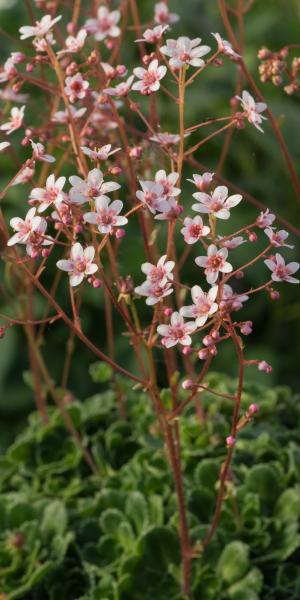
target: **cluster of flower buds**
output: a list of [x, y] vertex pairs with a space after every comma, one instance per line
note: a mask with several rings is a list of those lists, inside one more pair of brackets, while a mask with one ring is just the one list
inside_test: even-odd
[[296, 93], [299, 93], [300, 85], [298, 79], [300, 68], [300, 57], [295, 57], [291, 59], [290, 64], [288, 63], [289, 53], [289, 47], [284, 47], [277, 52], [273, 52], [266, 47], [262, 47], [257, 54], [261, 62], [259, 69], [260, 78], [263, 83], [271, 81], [276, 86], [283, 86], [284, 91], [289, 95]]

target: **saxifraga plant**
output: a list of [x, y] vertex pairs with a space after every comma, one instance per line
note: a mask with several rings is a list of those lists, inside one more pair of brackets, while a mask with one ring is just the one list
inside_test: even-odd
[[[251, 403], [246, 413], [240, 410], [245, 368], [252, 365], [268, 373], [273, 369], [262, 357], [247, 360], [244, 338], [252, 332], [252, 321], [237, 321], [236, 313], [255, 294], [267, 290], [272, 300], [278, 299], [277, 282], [299, 283], [294, 276], [300, 265], [295, 262], [286, 263], [279, 249], [289, 246], [287, 231], [274, 228], [276, 216], [265, 207], [253, 222], [244, 224], [239, 230], [224, 234], [223, 225], [244, 195], [235, 184], [223, 185], [220, 173], [235, 129], [243, 129], [249, 122], [261, 135], [263, 121], [268, 117], [284, 157], [297, 196], [300, 197], [299, 180], [281, 132], [243, 60], [242, 21], [251, 4], [238, 0], [236, 10], [240, 36], [234, 33], [225, 2], [220, 0], [219, 8], [230, 42], [213, 33], [213, 48], [196, 39], [172, 34], [179, 16], [169, 11], [167, 2], [158, 2], [144, 31], [136, 0], [121, 0], [116, 8], [107, 3], [74, 1], [57, 13], [57, 3], [36, 2], [39, 16], [28, 1], [30, 25], [20, 27], [20, 40], [24, 41], [24, 51], [11, 52], [1, 72], [3, 111], [1, 129], [5, 137], [0, 147], [18, 161], [18, 151], [9, 141], [17, 129], [25, 133], [20, 144], [31, 152], [1, 193], [2, 201], [12, 186], [30, 184], [26, 216], [11, 218], [10, 228], [1, 212], [1, 227], [6, 246], [2, 253], [10, 271], [10, 284], [26, 293], [26, 302], [21, 303], [15, 316], [3, 316], [2, 337], [7, 328], [20, 323], [27, 336], [36, 403], [45, 423], [48, 418], [44, 388], [58, 406], [70, 433], [74, 437], [93, 473], [98, 474], [97, 463], [79, 435], [65, 407], [65, 401], [53, 383], [40, 343], [46, 328], [60, 320], [71, 330], [63, 370], [62, 388], [67, 389], [74, 337], [80, 339], [97, 357], [147, 391], [164, 438], [178, 501], [182, 566], [182, 593], [190, 596], [192, 551], [186, 513], [180, 451], [180, 415], [186, 406], [194, 402], [201, 419], [205, 418], [201, 405], [201, 390], [219, 394], [204, 383], [221, 343], [231, 341], [235, 350], [238, 378], [236, 394], [225, 398], [232, 400], [232, 420], [228, 423], [227, 456], [222, 467], [214, 517], [202, 547], [209, 545], [218, 523], [238, 431], [252, 420], [260, 406]], [[200, 83], [204, 72], [229, 60], [238, 72], [236, 95], [231, 101], [231, 114], [188, 124], [189, 91]], [[97, 298], [104, 295], [107, 338], [106, 352], [87, 336], [80, 323], [87, 286]], [[198, 149], [223, 132], [226, 137], [217, 173], [204, 172], [195, 156]], [[135, 257], [146, 279], [137, 282], [122, 273], [122, 251], [133, 235], [143, 243], [144, 255]], [[126, 331], [129, 350], [136, 356], [136, 372], [131, 372], [117, 361], [114, 339]], [[265, 263], [266, 277], [256, 289], [234, 290], [247, 269]], [[31, 99], [21, 91], [24, 85], [29, 91], [39, 87], [46, 100], [40, 114], [27, 122]], [[141, 64], [131, 71], [122, 62], [122, 49], [125, 39], [135, 40]], [[178, 108], [178, 131], [166, 132], [160, 98]], [[182, 189], [185, 169], [192, 167], [197, 171], [189, 181], [194, 204]], [[64, 310], [57, 299], [57, 289], [68, 289], [70, 310]], [[249, 259], [242, 265], [235, 248], [249, 243]], [[38, 320], [35, 308], [37, 296], [44, 298], [45, 315]], [[166, 402], [159, 383], [167, 380], [171, 405]], [[47, 266], [55, 260], [57, 269], [52, 282], [47, 276]], [[186, 263], [195, 264], [192, 281], [185, 278]], [[266, 236], [263, 250], [255, 252], [257, 238]], [[113, 325], [116, 313], [123, 323], [121, 330]], [[181, 386], [187, 393], [184, 402], [178, 398]], [[68, 188], [64, 174], [71, 172]], [[296, 228], [289, 224], [285, 226], [298, 235]], [[121, 394], [119, 411], [124, 412]], [[245, 198], [259, 205], [250, 195]], [[143, 297], [149, 309], [145, 313]]]

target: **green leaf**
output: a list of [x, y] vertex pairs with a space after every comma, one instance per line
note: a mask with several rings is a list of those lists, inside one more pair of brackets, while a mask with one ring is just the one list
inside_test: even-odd
[[139, 533], [148, 525], [149, 519], [147, 503], [144, 496], [139, 492], [131, 492], [128, 496], [126, 501], [125, 508], [125, 512], [127, 516], [134, 524], [138, 533]]
[[116, 535], [122, 521], [124, 521], [125, 517], [122, 512], [114, 508], [109, 508], [102, 513], [100, 517], [100, 526], [102, 530], [105, 534], [112, 535]]
[[243, 579], [232, 585], [230, 587], [228, 590], [228, 596], [234, 600], [242, 599], [244, 593], [244, 598], [251, 600], [252, 596], [254, 600], [255, 596], [258, 599], [263, 587], [263, 576], [261, 571], [256, 568], [252, 568], [249, 572]]
[[41, 524], [41, 531], [43, 535], [47, 537], [52, 536], [56, 534], [63, 535], [66, 529], [68, 520], [67, 513], [65, 506], [63, 502], [59, 500], [55, 500], [48, 504], [45, 508]]
[[259, 464], [252, 467], [248, 472], [246, 478], [246, 485], [248, 490], [257, 493], [263, 501], [268, 503], [273, 504], [283, 488], [282, 474], [279, 470], [278, 467], [272, 464]]
[[275, 507], [275, 515], [279, 518], [285, 521], [291, 520], [295, 520], [299, 519], [300, 515], [300, 489], [298, 486], [294, 488], [289, 488], [284, 491], [279, 497]]
[[217, 567], [218, 571], [225, 582], [230, 584], [235, 582], [242, 578], [247, 572], [250, 566], [249, 555], [249, 546], [239, 541], [234, 541], [226, 545], [219, 559]]
[[110, 380], [111, 380], [113, 374], [113, 370], [111, 366], [107, 363], [98, 361], [99, 362], [92, 363], [89, 367], [89, 373], [94, 383], [104, 383]]

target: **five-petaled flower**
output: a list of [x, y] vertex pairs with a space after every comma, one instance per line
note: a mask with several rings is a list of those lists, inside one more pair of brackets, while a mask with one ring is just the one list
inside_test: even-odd
[[62, 55], [68, 53], [75, 53], [80, 51], [83, 47], [86, 39], [87, 33], [88, 32], [84, 29], [80, 29], [82, 30], [79, 30], [76, 36], [68, 36], [66, 40], [66, 47], [65, 49], [58, 52], [57, 55]]
[[160, 40], [164, 33], [168, 28], [168, 26], [157, 25], [157, 26], [152, 29], [146, 29], [144, 33], [143, 34], [143, 38], [135, 40], [137, 42], [157, 43]]
[[160, 301], [165, 297], [169, 295], [173, 292], [172, 284], [169, 282], [165, 283], [157, 282], [154, 283], [147, 279], [140, 286], [135, 287], [135, 292], [139, 295], [146, 296], [146, 305], [152, 306], [156, 304]]
[[85, 146], [81, 147], [82, 152], [86, 155], [93, 161], [105, 161], [112, 155], [120, 150], [120, 148], [118, 148], [111, 150], [112, 147], [110, 143], [99, 148], [95, 148], [94, 150]]
[[193, 244], [200, 240], [200, 238], [207, 236], [210, 232], [210, 227], [203, 225], [203, 221], [200, 215], [198, 215], [193, 218], [187, 217], [184, 220], [184, 226], [181, 230], [181, 232], [184, 237], [184, 241], [188, 244]]
[[165, 170], [159, 170], [155, 176], [155, 182], [160, 184], [163, 188], [163, 194], [168, 197], [176, 197], [181, 193], [181, 189], [175, 186], [179, 177], [179, 173], [175, 172], [171, 172], [168, 176]]
[[106, 6], [100, 6], [98, 10], [96, 19], [90, 19], [86, 22], [85, 27], [88, 33], [93, 34], [96, 41], [103, 41], [106, 37], [117, 38], [120, 34], [120, 29], [117, 24], [120, 19], [120, 10], [109, 11]]
[[158, 333], [163, 336], [162, 343], [166, 348], [172, 347], [179, 343], [184, 346], [190, 346], [192, 342], [191, 335], [197, 328], [195, 321], [185, 322], [183, 316], [178, 312], [173, 312], [171, 316], [171, 321], [169, 325], [159, 325], [157, 328]]
[[18, 217], [15, 217], [10, 220], [10, 224], [16, 233], [8, 240], [7, 245], [12, 246], [16, 244], [25, 244], [27, 253], [30, 257], [32, 255], [34, 248], [51, 244], [52, 242], [51, 238], [47, 239], [43, 238], [47, 227], [47, 223], [45, 219], [36, 215], [36, 208], [32, 207], [27, 213], [24, 220]]
[[64, 197], [64, 193], [62, 192], [66, 179], [63, 175], [56, 180], [55, 179], [54, 173], [47, 177], [45, 188], [35, 188], [31, 191], [30, 196], [30, 200], [36, 201], [39, 204], [37, 209], [39, 213], [43, 212], [50, 206], [54, 204], [59, 205], [63, 201]]
[[223, 248], [219, 249], [212, 243], [207, 250], [207, 256], [202, 256], [196, 257], [195, 261], [197, 265], [204, 268], [207, 281], [209, 284], [213, 284], [217, 281], [219, 273], [230, 273], [233, 269], [232, 265], [228, 262], [226, 260], [228, 256], [228, 252], [227, 248]]
[[154, 21], [159, 24], [162, 25], [167, 25], [172, 24], [178, 21], [179, 19], [179, 15], [175, 13], [170, 13], [168, 9], [168, 5], [164, 2], [159, 2], [155, 4], [154, 11]]
[[148, 95], [159, 90], [160, 86], [160, 81], [166, 74], [168, 68], [164, 65], [158, 66], [158, 60], [154, 58], [150, 63], [147, 69], [140, 67], [138, 67], [133, 70], [134, 74], [140, 81], [134, 82], [132, 86], [132, 90], [140, 91], [140, 93], [144, 95]]
[[204, 192], [208, 189], [213, 179], [214, 173], [208, 172], [206, 172], [202, 174], [204, 175], [194, 174], [193, 175], [193, 179], [188, 179], [186, 180], [192, 183], [197, 187], [199, 191]]
[[60, 260], [56, 263], [58, 268], [69, 273], [70, 281], [70, 285], [73, 287], [78, 285], [82, 282], [84, 278], [93, 275], [98, 270], [98, 266], [93, 261], [95, 254], [95, 250], [93, 246], [89, 246], [84, 249], [81, 244], [77, 242], [72, 246], [69, 260], [64, 259]]
[[268, 228], [264, 229], [264, 233], [266, 234], [269, 239], [271, 244], [276, 247], [287, 247], [291, 249], [295, 248], [294, 247], [293, 245], [287, 244], [285, 242], [289, 235], [288, 231], [282, 230], [276, 230], [270, 227], [266, 227]]
[[12, 108], [10, 112], [10, 120], [0, 126], [0, 130], [5, 131], [7, 135], [9, 135], [13, 132], [21, 127], [23, 122], [25, 108], [25, 104], [21, 108], [15, 107]]
[[183, 306], [180, 310], [180, 314], [185, 317], [189, 317], [195, 319], [197, 327], [202, 327], [206, 323], [207, 319], [215, 313], [218, 309], [218, 305], [215, 301], [217, 296], [218, 290], [218, 286], [212, 286], [208, 292], [204, 292], [200, 286], [196, 285], [191, 288], [191, 293], [193, 304], [188, 306]]
[[201, 45], [201, 38], [196, 38], [192, 40], [185, 36], [181, 36], [177, 39], [170, 39], [166, 40], [166, 44], [160, 48], [161, 53], [169, 57], [169, 63], [172, 68], [179, 69], [185, 65], [190, 65], [196, 67], [200, 67], [204, 65], [204, 61], [200, 58], [210, 52], [211, 48], [205, 45]]
[[219, 33], [212, 33], [212, 34], [215, 38], [217, 42], [219, 52], [227, 56], [232, 60], [234, 61], [238, 61], [240, 59], [240, 55], [238, 54], [234, 51], [231, 43], [221, 37]]
[[152, 284], [159, 283], [163, 285], [169, 281], [175, 279], [172, 271], [175, 265], [174, 261], [167, 261], [167, 255], [163, 255], [158, 261], [156, 266], [148, 262], [142, 264], [141, 269], [147, 276], [147, 280], [151, 282]]
[[102, 170], [96, 168], [91, 170], [85, 180], [76, 175], [70, 177], [69, 180], [72, 186], [69, 193], [70, 201], [75, 204], [83, 204], [89, 200], [114, 191], [122, 187], [117, 183], [112, 181], [110, 182], [104, 182]]
[[120, 227], [127, 224], [128, 220], [126, 217], [119, 215], [123, 207], [123, 202], [120, 200], [115, 200], [110, 203], [110, 198], [102, 194], [100, 197], [96, 198], [95, 203], [96, 212], [89, 212], [84, 214], [84, 221], [91, 224], [96, 224], [101, 234], [113, 233], [113, 227]]
[[267, 119], [259, 113], [264, 112], [267, 108], [267, 104], [260, 102], [256, 103], [253, 97], [249, 93], [248, 91], [244, 90], [242, 93], [242, 97], [236, 95], [236, 98], [240, 100], [242, 105], [243, 110], [248, 121], [256, 127], [259, 131], [264, 132], [260, 125], [263, 120]]
[[265, 260], [264, 262], [269, 269], [273, 272], [271, 277], [273, 281], [278, 282], [284, 281], [295, 284], [300, 282], [299, 280], [292, 276], [299, 268], [299, 262], [291, 262], [286, 265], [284, 258], [278, 253], [276, 253], [275, 257], [271, 257]]
[[162, 212], [169, 210], [169, 205], [167, 200], [164, 194], [164, 189], [162, 185], [158, 183], [151, 181], [139, 181], [140, 184], [143, 190], [138, 190], [136, 193], [138, 200], [146, 205], [149, 209], [151, 213], [155, 214], [157, 211]]
[[104, 93], [105, 93], [111, 96], [122, 97], [127, 96], [131, 88], [134, 79], [134, 75], [131, 75], [127, 80], [120, 83], [117, 86], [113, 87], [109, 87], [104, 89]]
[[41, 20], [35, 22], [35, 26], [23, 26], [18, 30], [21, 34], [20, 39], [22, 40], [26, 39], [30, 37], [43, 37], [47, 34], [54, 24], [58, 22], [62, 17], [61, 15], [56, 17], [52, 19], [51, 15], [48, 14], [43, 16]]
[[192, 209], [197, 212], [214, 215], [216, 217], [225, 220], [229, 219], [230, 215], [230, 209], [236, 206], [242, 200], [242, 196], [238, 194], [228, 197], [228, 188], [225, 186], [217, 186], [210, 196], [209, 194], [202, 192], [197, 192], [192, 195], [199, 203], [192, 205]]
[[89, 82], [82, 77], [81, 73], [77, 73], [75, 76], [66, 77], [65, 82], [65, 86], [64, 90], [69, 99], [71, 103], [74, 103], [76, 100], [85, 98], [87, 91], [89, 87]]

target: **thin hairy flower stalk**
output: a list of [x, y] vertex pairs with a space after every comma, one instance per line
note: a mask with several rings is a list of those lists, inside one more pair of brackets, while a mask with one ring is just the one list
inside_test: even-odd
[[75, 349], [75, 334], [73, 330], [71, 330], [68, 339], [66, 343], [66, 351], [63, 369], [61, 382], [61, 386], [64, 390], [65, 389], [67, 388], [73, 354]]
[[268, 289], [273, 282], [272, 283], [272, 279], [271, 279], [267, 281], [267, 282], [256, 288], [251, 288], [242, 294], [237, 294], [237, 296], [242, 295], [248, 295], [248, 296], [254, 293], [256, 293], [263, 290], [264, 289]]
[[81, 327], [80, 320], [77, 308], [76, 303], [74, 292], [74, 291], [71, 285], [69, 285], [70, 296], [72, 311], [73, 312], [74, 324], [75, 328], [81, 330]]
[[[31, 367], [33, 378], [33, 382], [34, 392], [37, 408], [39, 412], [43, 422], [46, 424], [49, 420], [46, 401], [43, 393], [40, 376], [39, 370], [39, 366], [34, 352], [30, 344], [28, 344], [29, 355], [29, 359]], [[28, 287], [27, 309], [24, 316], [24, 320], [27, 324], [25, 328], [24, 327], [26, 335], [27, 333], [26, 327], [31, 330], [31, 335], [34, 336], [35, 334], [35, 330], [34, 325], [28, 323], [29, 320], [32, 321], [34, 316], [33, 309], [34, 305], [33, 302], [34, 300], [33, 287], [31, 283]], [[28, 341], [30, 339], [27, 334]]]
[[220, 53], [220, 52], [218, 49], [206, 62], [203, 66], [199, 67], [187, 81], [185, 86], [189, 86], [200, 73], [209, 65], [215, 60]]
[[58, 88], [53, 85], [50, 84], [41, 79], [31, 76], [22, 73], [20, 76], [21, 81], [31, 84], [40, 88], [48, 93], [53, 95], [53, 96], [57, 97], [59, 90]]
[[83, 443], [79, 433], [75, 427], [71, 418], [64, 406], [64, 402], [57, 393], [55, 387], [49, 374], [40, 350], [36, 343], [35, 339], [29, 327], [25, 327], [30, 346], [38, 364], [49, 392], [53, 400], [59, 409], [67, 429], [74, 439], [84, 458], [94, 475], [99, 476], [100, 474], [99, 469], [89, 452]]
[[[267, 113], [274, 132], [287, 165], [288, 170], [290, 174], [291, 180], [298, 199], [300, 202], [300, 183], [293, 162], [291, 158], [283, 136], [276, 120], [271, 110], [267, 107], [265, 112]], [[220, 11], [227, 33], [234, 48], [238, 50], [238, 44], [229, 19], [225, 0], [218, 0]], [[241, 67], [248, 82], [254, 92], [261, 102], [265, 102], [264, 96], [263, 96], [246, 66], [243, 60], [241, 58], [240, 63]]]
[[[214, 535], [218, 525], [221, 514], [222, 507], [225, 494], [226, 484], [232, 460], [234, 449], [233, 445], [228, 448], [226, 460], [221, 469], [221, 473], [219, 489], [215, 511], [209, 531], [203, 542], [203, 548], [206, 548], [210, 543]], [[232, 419], [231, 434], [232, 438], [235, 439], [237, 431], [239, 412], [244, 380], [244, 355], [242, 345], [233, 325], [229, 322], [228, 328], [230, 332], [239, 362], [239, 374], [237, 391]]]
[[[215, 178], [217, 182], [230, 187], [233, 191], [242, 195], [244, 199], [257, 208], [264, 211], [267, 207], [265, 204], [258, 200], [251, 194], [230, 181], [223, 176], [222, 177], [219, 173], [215, 173]], [[272, 208], [272, 211], [276, 217], [277, 221], [280, 223], [288, 230], [299, 238], [300, 238], [300, 230], [291, 223], [288, 220], [281, 216]], [[187, 160], [188, 163], [204, 172], [210, 169], [202, 163], [197, 160], [193, 157], [189, 157]]]
[[113, 323], [112, 304], [110, 300], [110, 296], [107, 287], [105, 287], [104, 292], [104, 303], [105, 315], [106, 331], [107, 347], [107, 351], [109, 356], [114, 359], [115, 355], [114, 346], [114, 334]]
[[194, 153], [198, 148], [202, 146], [213, 138], [229, 128], [233, 126], [235, 126], [235, 121], [229, 121], [231, 122], [227, 124], [211, 134], [196, 144], [191, 148], [188, 149], [185, 153], [184, 158], [186, 159], [189, 155]]
[[224, 283], [233, 277], [240, 271], [242, 271], [250, 266], [251, 266], [266, 255], [268, 251], [272, 248], [272, 244], [269, 244], [266, 248], [255, 257], [235, 270], [229, 273], [229, 275], [225, 276], [223, 280], [223, 284]]
[[233, 116], [231, 115], [228, 116], [216, 118], [213, 118], [198, 124], [185, 129], [185, 133], [190, 133], [195, 131], [198, 129], [208, 125], [220, 122], [231, 120], [233, 119]]
[[[175, 409], [172, 413], [168, 415], [168, 419], [171, 420], [178, 417], [183, 411], [186, 406], [192, 402], [197, 396], [199, 392], [195, 387], [194, 391], [179, 405]], [[195, 386], [199, 386], [203, 380], [209, 369], [213, 358], [211, 355], [206, 360], [201, 370], [197, 380], [195, 383]]]

